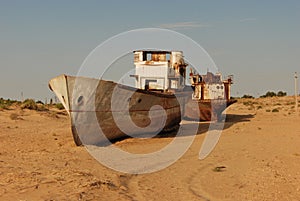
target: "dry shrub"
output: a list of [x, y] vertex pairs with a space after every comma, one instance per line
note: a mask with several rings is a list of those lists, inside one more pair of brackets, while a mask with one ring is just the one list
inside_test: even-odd
[[22, 103], [21, 108], [22, 109], [38, 110], [37, 109], [38, 107], [36, 103], [33, 99], [27, 99]]
[[1, 111], [6, 110], [10, 109], [9, 108], [9, 106], [2, 104], [0, 104], [0, 109]]
[[60, 115], [67, 116], [68, 114], [66, 110], [62, 111], [59, 111], [55, 113], [58, 115]]
[[46, 106], [40, 103], [36, 103], [33, 99], [26, 99], [21, 105], [21, 109], [27, 109], [41, 111], [48, 111], [48, 108], [44, 107]]
[[2, 97], [0, 100], [0, 109], [6, 110], [10, 109], [9, 108], [12, 104], [13, 103], [9, 100], [4, 100]]
[[56, 112], [51, 111], [47, 113], [46, 113], [48, 117], [53, 118], [59, 118], [59, 117]]
[[48, 107], [47, 109], [45, 105], [41, 104], [37, 104], [37, 111], [49, 111]]
[[262, 109], [262, 106], [260, 104], [258, 107], [257, 105], [257, 110]]
[[21, 119], [17, 113], [13, 113], [11, 114], [10, 115], [10, 119], [13, 120], [17, 120]]
[[251, 101], [246, 101], [248, 102], [244, 102], [242, 103], [246, 106], [250, 106], [248, 105], [252, 106], [253, 104], [253, 102]]
[[55, 104], [55, 107], [60, 110], [63, 110], [64, 108], [63, 104], [62, 103], [59, 103]]

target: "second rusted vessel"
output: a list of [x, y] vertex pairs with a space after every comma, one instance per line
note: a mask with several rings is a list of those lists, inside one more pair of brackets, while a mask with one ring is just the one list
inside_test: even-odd
[[[222, 77], [220, 73], [216, 74], [209, 72], [205, 75], [200, 75], [194, 72], [192, 68], [190, 75], [190, 80], [193, 90], [193, 94], [188, 100], [185, 107], [185, 117], [192, 119], [199, 119], [205, 121], [218, 120], [218, 121], [222, 119], [222, 113], [227, 107], [236, 102], [236, 100], [230, 98], [230, 89], [232, 82], [232, 76], [228, 76], [228, 78], [222, 81]], [[196, 110], [200, 110], [200, 113], [197, 113]]]

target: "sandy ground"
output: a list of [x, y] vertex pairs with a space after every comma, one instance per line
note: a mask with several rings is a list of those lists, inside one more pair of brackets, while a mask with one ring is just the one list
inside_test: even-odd
[[[227, 109], [227, 118], [224, 130], [218, 144], [211, 154], [203, 160], [198, 159], [199, 151], [207, 129], [208, 123], [201, 123], [196, 137], [192, 145], [182, 158], [167, 168], [155, 173], [140, 175], [130, 175], [114, 171], [102, 165], [89, 155], [84, 147], [76, 147], [73, 142], [68, 116], [53, 111], [47, 112], [39, 112], [15, 108], [11, 110], [0, 110], [0, 200], [129, 200], [133, 201], [142, 200], [272, 200], [300, 200], [300, 131], [299, 118], [295, 113], [292, 96], [284, 98], [252, 99], [241, 100]], [[126, 139], [115, 144], [120, 148], [134, 152], [143, 152], [143, 150], [155, 150], [168, 143], [172, 137], [164, 137], [151, 139]], [[220, 166], [224, 167], [217, 171]]]

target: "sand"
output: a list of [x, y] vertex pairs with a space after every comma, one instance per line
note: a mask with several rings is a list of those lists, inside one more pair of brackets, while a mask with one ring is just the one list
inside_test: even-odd
[[[300, 132], [299, 117], [295, 113], [293, 102], [293, 97], [276, 98], [254, 99], [243, 99], [228, 108], [225, 126], [218, 144], [209, 156], [203, 160], [198, 159], [199, 151], [206, 134], [208, 123], [200, 123], [200, 128], [192, 145], [182, 158], [167, 168], [155, 173], [139, 175], [126, 174], [112, 170], [102, 165], [89, 155], [84, 147], [76, 147], [73, 142], [69, 117], [63, 113], [53, 109], [43, 112], [28, 110], [22, 110], [16, 107], [9, 110], [0, 110], [0, 200], [143, 200], [276, 200], [300, 200]], [[115, 146], [137, 153], [159, 149], [172, 140], [172, 136], [149, 139], [127, 139], [117, 142]]]

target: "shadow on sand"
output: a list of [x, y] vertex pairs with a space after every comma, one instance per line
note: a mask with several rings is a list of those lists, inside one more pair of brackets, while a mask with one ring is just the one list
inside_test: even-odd
[[[219, 123], [207, 121], [198, 122], [189, 120], [185, 120], [184, 127], [188, 131], [181, 136], [190, 136], [195, 134], [196, 133], [188, 132], [190, 127], [191, 128], [196, 124], [198, 124], [198, 128], [196, 136], [197, 135], [199, 135], [205, 133], [210, 129], [213, 129], [215, 124], [219, 124], [219, 125], [223, 122], [217, 122]], [[223, 130], [225, 130], [229, 128], [235, 124], [241, 122], [246, 122], [250, 121], [250, 119], [254, 118], [255, 115], [249, 114], [242, 115], [238, 114], [226, 114], [228, 115], [223, 115], [223, 121], [224, 123]], [[178, 133], [178, 129], [174, 130], [174, 131], [166, 133], [161, 133], [154, 137], [158, 138], [161, 138], [176, 137], [177, 133]]]
[[[204, 121], [200, 122], [189, 120], [184, 120], [183, 128], [184, 132], [184, 133], [181, 134], [182, 138], [184, 136], [190, 136], [195, 135], [195, 132], [193, 132], [195, 129], [195, 124], [198, 124], [198, 127], [196, 135], [199, 135], [205, 133], [210, 129], [214, 129], [214, 125], [218, 124], [221, 125], [221, 123], [220, 122], [216, 123], [217, 122]], [[249, 114], [226, 114], [228, 115], [223, 115], [223, 120], [224, 124], [223, 126], [223, 130], [225, 130], [229, 128], [235, 124], [241, 122], [246, 122], [250, 121], [250, 119], [254, 118], [255, 115]], [[169, 132], [166, 132], [160, 133], [153, 137], [154, 138], [173, 138], [177, 136], [179, 128], [179, 126], [173, 130]], [[129, 137], [124, 137], [109, 141], [113, 143], [119, 142], [132, 137], [128, 136]], [[137, 136], [135, 137], [139, 138], [145, 138], [150, 137], [146, 134]], [[99, 146], [107, 146], [103, 144], [102, 144]]]

